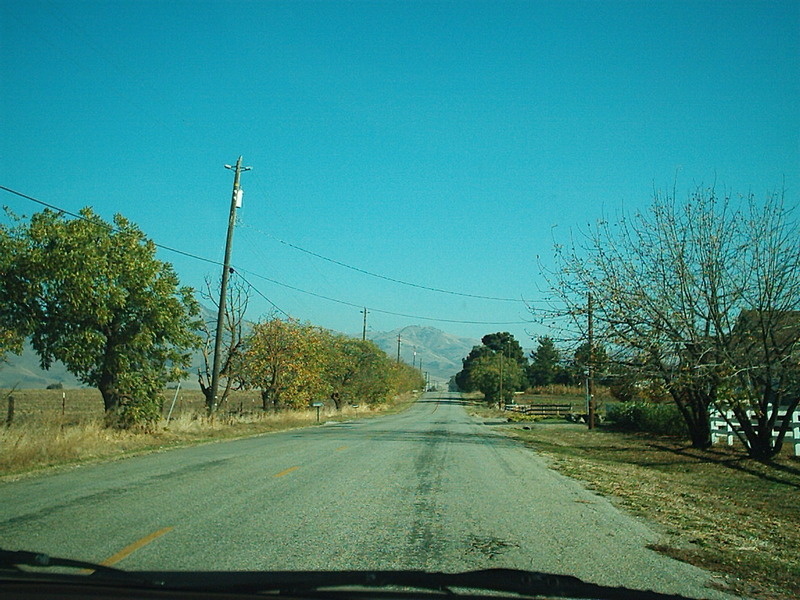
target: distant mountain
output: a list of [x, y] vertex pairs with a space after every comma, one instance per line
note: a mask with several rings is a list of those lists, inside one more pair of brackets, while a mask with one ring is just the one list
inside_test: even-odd
[[64, 364], [58, 361], [54, 362], [48, 371], [41, 369], [38, 355], [26, 340], [21, 355], [7, 354], [7, 363], [0, 365], [0, 388], [11, 388], [16, 387], [22, 389], [35, 388], [42, 389], [52, 384], [61, 384], [66, 388], [73, 388], [82, 386], [75, 376], [68, 372]]
[[408, 364], [421, 365], [423, 370], [428, 372], [432, 377], [443, 380], [447, 380], [462, 369], [462, 360], [474, 346], [480, 344], [480, 340], [471, 338], [458, 337], [433, 327], [425, 326], [410, 326], [388, 332], [375, 333], [369, 338], [374, 342], [391, 357], [397, 357], [397, 340], [399, 334], [401, 342], [400, 352], [402, 360]]

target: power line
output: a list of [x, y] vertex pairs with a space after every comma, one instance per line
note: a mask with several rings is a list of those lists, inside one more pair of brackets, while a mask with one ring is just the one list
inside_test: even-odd
[[[0, 185], [0, 189], [55, 211], [69, 216], [79, 220], [88, 221], [92, 220], [80, 214], [72, 212], [68, 210], [46, 202], [13, 189]], [[219, 266], [223, 266], [222, 262], [214, 260], [171, 247], [154, 242], [152, 243], [158, 248], [178, 254], [200, 261]], [[111, 226], [112, 231], [119, 232], [118, 228]]]
[[[530, 321], [509, 321], [505, 322], [491, 321], [478, 321], [450, 319], [416, 315], [391, 311], [370, 307], [365, 307], [372, 312], [394, 316], [435, 322], [459, 324], [484, 325], [513, 325], [530, 324]], [[249, 273], [252, 277], [256, 277], [282, 287], [301, 293], [343, 305], [361, 309], [366, 308], [362, 305], [334, 298], [292, 286], [257, 273], [239, 269], [233, 266], [233, 270], [243, 279], [242, 272]], [[91, 221], [82, 215], [70, 211], [7, 187], [0, 185], [0, 190], [2, 190], [77, 219]], [[191, 253], [153, 242], [156, 247], [207, 263], [219, 266], [223, 266], [222, 262], [210, 259]], [[290, 319], [290, 315], [278, 307], [256, 288], [250, 284], [257, 293], [278, 310]], [[119, 231], [116, 227], [111, 226], [112, 230]]]
[[[506, 322], [458, 320], [416, 315], [384, 310], [370, 307], [365, 307], [371, 312], [389, 315], [429, 321], [460, 324], [491, 325], [509, 325], [530, 324], [530, 321], [520, 321]], [[251, 276], [255, 277], [285, 288], [304, 294], [342, 305], [362, 309], [364, 305], [354, 303], [313, 292], [287, 284], [281, 282], [253, 272], [249, 272]]]
[[522, 298], [513, 298], [499, 297], [461, 292], [414, 283], [366, 270], [320, 254], [281, 239], [268, 233], [246, 224], [242, 225], [275, 241], [286, 246], [314, 257], [356, 272], [398, 284], [434, 292], [464, 297], [496, 301], [509, 302], [522, 302]]
[[282, 309], [271, 300], [246, 278], [239, 272], [234, 269], [233, 268], [233, 272], [253, 290], [257, 294], [271, 305], [274, 309], [283, 314], [286, 318], [291, 319], [291, 315]]

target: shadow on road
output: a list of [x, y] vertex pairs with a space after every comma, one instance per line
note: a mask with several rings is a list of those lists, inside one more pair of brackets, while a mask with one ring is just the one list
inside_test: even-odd
[[[510, 438], [492, 433], [470, 432], [456, 432], [443, 428], [437, 428], [423, 431], [410, 429], [368, 429], [346, 428], [338, 426], [334, 426], [324, 429], [315, 429], [313, 434], [344, 441], [353, 441], [354, 437], [380, 443], [391, 442], [416, 443], [426, 445], [430, 444], [445, 443], [460, 445], [492, 445], [498, 447], [513, 447], [519, 445], [516, 441]], [[446, 425], [450, 423], [442, 422], [434, 425]], [[297, 434], [297, 438], [305, 434]]]
[[463, 400], [458, 398], [444, 397], [427, 397], [417, 401], [418, 404], [440, 404], [459, 405], [464, 406], [469, 405], [469, 402]]

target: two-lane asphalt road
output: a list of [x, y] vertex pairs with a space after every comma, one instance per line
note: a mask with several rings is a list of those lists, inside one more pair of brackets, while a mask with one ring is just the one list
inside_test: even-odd
[[709, 586], [710, 574], [647, 549], [657, 535], [574, 481], [550, 470], [534, 452], [468, 416], [456, 394], [428, 393], [408, 411], [394, 416], [324, 426], [163, 452], [0, 484], [0, 547], [26, 549], [98, 562], [108, 560], [121, 568], [140, 569], [288, 570], [375, 569], [420, 569], [454, 571], [490, 567], [508, 567], [571, 574], [593, 582], [705, 597], [722, 596]]

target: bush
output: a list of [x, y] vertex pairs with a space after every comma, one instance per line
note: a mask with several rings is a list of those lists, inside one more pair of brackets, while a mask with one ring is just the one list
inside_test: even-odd
[[688, 434], [685, 421], [676, 406], [670, 403], [654, 403], [643, 401], [631, 401], [610, 405], [607, 409], [607, 418], [621, 429], [632, 431], [640, 431], [666, 435], [684, 436]]
[[535, 415], [529, 415], [521, 413], [513, 412], [507, 412], [507, 418], [509, 422], [533, 422], [540, 421], [543, 417]]

